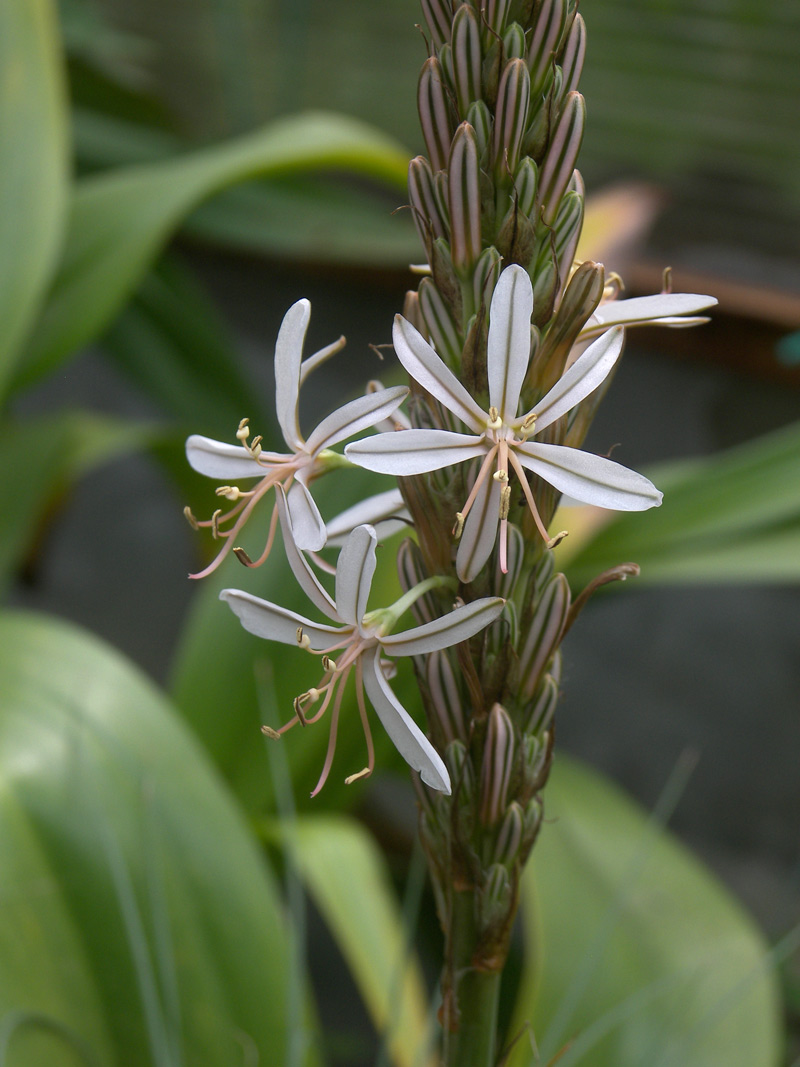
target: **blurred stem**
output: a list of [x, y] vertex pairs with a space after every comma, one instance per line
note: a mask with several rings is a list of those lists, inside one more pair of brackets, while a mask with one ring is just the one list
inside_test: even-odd
[[475, 918], [475, 898], [473, 889], [454, 892], [451, 926], [448, 932], [449, 950], [444, 985], [450, 993], [446, 1001], [456, 1005], [455, 1031], [445, 1024], [443, 1067], [494, 1067], [496, 1056], [497, 1024], [501, 970], [480, 970], [474, 966], [478, 934]]

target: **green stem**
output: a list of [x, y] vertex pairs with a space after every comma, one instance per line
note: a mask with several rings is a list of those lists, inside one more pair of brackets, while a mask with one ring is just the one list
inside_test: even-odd
[[498, 1006], [501, 976], [501, 971], [478, 970], [472, 963], [476, 945], [475, 900], [472, 892], [455, 891], [451, 927], [449, 933], [450, 960], [446, 980], [454, 991], [458, 1014], [457, 1029], [445, 1032], [443, 1067], [494, 1067], [496, 1060]]

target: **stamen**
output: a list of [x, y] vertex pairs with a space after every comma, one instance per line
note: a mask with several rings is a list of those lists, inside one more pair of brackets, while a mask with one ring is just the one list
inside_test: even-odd
[[490, 420], [487, 426], [489, 429], [496, 430], [500, 429], [503, 424], [498, 409], [492, 405], [489, 410], [489, 414]]
[[510, 508], [511, 492], [511, 487], [505, 484], [501, 490], [500, 511], [500, 520], [507, 520]]
[[237, 439], [243, 444], [246, 442], [250, 432], [249, 425], [249, 418], [245, 418], [240, 421], [236, 434]]
[[358, 780], [368, 777], [372, 774], [372, 769], [368, 767], [345, 778], [345, 784], [349, 785]]
[[304, 728], [308, 724], [303, 709], [302, 705], [308, 694], [302, 694], [293, 699], [293, 708], [298, 720]]
[[456, 523], [452, 531], [452, 535], [455, 540], [459, 540], [463, 532], [465, 521], [465, 517], [463, 513], [456, 513]]
[[190, 507], [186, 506], [183, 511], [183, 513], [187, 521], [194, 530], [199, 530], [199, 524]]
[[555, 547], [568, 536], [569, 531], [563, 530], [547, 541], [547, 546], [549, 550]]
[[508, 474], [507, 470], [503, 469], [497, 469], [492, 476], [493, 479], [501, 483], [508, 483]]
[[261, 453], [263, 437], [262, 435], [258, 435], [253, 440], [248, 447], [250, 452], [254, 459], [258, 459]]
[[333, 673], [337, 670], [337, 666], [336, 661], [332, 659], [329, 655], [325, 654], [322, 658], [322, 663], [323, 669], [327, 672]]
[[223, 514], [222, 509], [218, 509], [212, 514], [211, 522], [212, 535], [214, 539], [219, 539], [221, 535], [219, 528], [219, 520], [221, 515]]
[[216, 488], [215, 493], [217, 496], [226, 498], [232, 502], [238, 501], [243, 495], [237, 486], [224, 485]]
[[255, 565], [245, 550], [240, 547], [233, 547], [233, 553], [242, 565], [251, 568]]
[[521, 433], [520, 440], [525, 441], [533, 430], [537, 417], [536, 413], [532, 412], [526, 416], [521, 425]]
[[303, 630], [302, 626], [299, 626], [296, 631], [296, 639], [299, 647], [305, 650], [309, 650], [311, 647], [311, 642], [309, 637]]
[[279, 740], [281, 735], [277, 731], [270, 727], [266, 725], [261, 725], [261, 732], [267, 737], [273, 740]]

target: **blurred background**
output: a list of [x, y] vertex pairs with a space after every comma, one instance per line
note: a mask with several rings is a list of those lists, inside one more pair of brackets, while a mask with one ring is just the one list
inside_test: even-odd
[[[365, 379], [385, 372], [368, 345], [385, 343], [420, 251], [404, 203], [402, 177], [348, 176], [325, 168], [238, 183], [185, 214], [168, 248], [97, 337], [57, 373], [17, 393], [14, 410], [20, 416], [50, 415], [70, 405], [171, 430], [151, 451], [99, 462], [67, 492], [54, 495], [14, 574], [12, 601], [79, 621], [120, 647], [159, 681], [167, 680], [178, 636], [196, 591], [185, 575], [199, 566], [201, 546], [180, 513], [189, 493], [199, 515], [212, 510], [202, 479], [180, 472], [180, 435], [189, 431], [232, 440], [239, 417], [271, 408], [271, 349], [283, 312], [300, 295], [312, 299], [310, 352], [345, 332], [349, 354], [318, 373], [304, 416], [331, 408], [333, 391], [351, 396]], [[601, 452], [620, 442], [614, 458], [650, 473], [662, 462], [714, 455], [800, 419], [800, 7], [792, 0], [584, 0], [589, 43], [582, 84], [589, 115], [580, 165], [590, 196], [605, 191], [589, 236], [607, 267], [621, 271], [630, 296], [659, 290], [663, 266], [672, 266], [674, 289], [715, 294], [721, 301], [711, 324], [691, 331], [642, 330], [630, 337], [625, 362], [593, 428], [589, 446]], [[724, 537], [711, 549], [655, 558], [637, 582], [597, 598], [566, 642], [558, 744], [601, 768], [651, 808], [682, 753], [695, 752], [698, 761], [671, 824], [717, 870], [775, 939], [800, 919], [800, 516], [781, 516], [780, 542], [753, 536], [738, 555], [726, 556]], [[414, 155], [423, 150], [414, 107], [417, 71], [426, 53], [414, 0], [61, 0], [59, 17], [68, 61], [74, 168], [80, 178], [217, 144], [302, 109], [338, 110], [373, 124]], [[203, 370], [207, 361], [234, 360], [236, 385], [223, 397]], [[800, 487], [800, 463], [790, 456], [781, 473], [788, 493]], [[789, 1011], [800, 1011], [799, 978], [789, 970]]]

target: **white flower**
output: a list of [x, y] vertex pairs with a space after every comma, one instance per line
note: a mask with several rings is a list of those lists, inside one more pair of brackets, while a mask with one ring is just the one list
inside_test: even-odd
[[[263, 452], [260, 436], [250, 441], [248, 419], [242, 420], [237, 433], [238, 446], [195, 435], [190, 436], [185, 444], [188, 462], [198, 472], [227, 483], [254, 478], [261, 479], [252, 490], [242, 492], [236, 484], [222, 484], [215, 492], [233, 503], [233, 508], [224, 515], [220, 508], [209, 521], [198, 522], [187, 509], [187, 516], [193, 525], [211, 527], [215, 537], [224, 538], [224, 545], [212, 563], [192, 578], [204, 577], [214, 570], [233, 547], [236, 538], [261, 498], [273, 487], [281, 485], [288, 494], [288, 504], [298, 545], [305, 550], [317, 551], [325, 545], [325, 525], [309, 489], [312, 480], [331, 466], [346, 463], [340, 455], [329, 451], [334, 445], [385, 419], [394, 412], [408, 393], [404, 386], [372, 392], [342, 406], [326, 417], [306, 439], [301, 434], [298, 418], [299, 388], [312, 370], [343, 346], [343, 338], [302, 362], [302, 351], [310, 315], [310, 302], [303, 299], [294, 304], [285, 315], [277, 338], [275, 354], [276, 410], [278, 421], [289, 453]], [[273, 513], [265, 550], [255, 564], [241, 551], [236, 552], [241, 561], [254, 566], [266, 560], [274, 537], [277, 515]], [[222, 528], [225, 523], [234, 523], [228, 530]]]
[[[398, 751], [430, 787], [450, 793], [449, 773], [439, 755], [394, 694], [387, 681], [387, 671], [392, 669], [381, 657], [425, 654], [471, 638], [500, 615], [506, 602], [500, 598], [485, 598], [460, 606], [438, 619], [399, 633], [390, 633], [397, 621], [418, 595], [443, 579], [429, 579], [389, 608], [367, 613], [367, 602], [376, 565], [376, 533], [370, 525], [360, 525], [350, 534], [340, 554], [336, 572], [334, 601], [322, 586], [296, 545], [281, 490], [277, 498], [288, 561], [300, 585], [310, 600], [334, 625], [315, 623], [305, 617], [240, 590], [226, 589], [219, 595], [237, 615], [245, 629], [261, 637], [301, 647], [322, 656], [323, 677], [318, 685], [294, 699], [295, 717], [279, 731], [265, 730], [272, 737], [299, 723], [304, 725], [317, 721], [332, 704], [329, 746], [324, 766], [312, 797], [323, 787], [332, 763], [342, 698], [348, 678], [354, 673], [358, 705], [368, 747], [368, 764], [364, 770], [348, 778], [348, 783], [371, 773], [375, 760], [365, 703], [365, 693]], [[320, 701], [318, 709], [310, 717], [305, 711]]]
[[587, 340], [599, 335], [609, 328], [618, 325], [628, 326], [651, 325], [674, 327], [688, 327], [708, 322], [707, 317], [696, 314], [717, 304], [717, 300], [709, 295], [664, 292], [648, 296], [625, 299], [612, 299], [602, 301], [583, 327], [579, 335], [579, 341]]
[[506, 570], [507, 518], [510, 496], [509, 476], [513, 469], [540, 534], [550, 545], [525, 473], [531, 471], [576, 500], [615, 510], [644, 510], [660, 504], [662, 495], [647, 478], [614, 462], [568, 446], [535, 442], [529, 439], [571, 410], [601, 384], [620, 356], [625, 331], [619, 326], [606, 332], [583, 353], [555, 385], [529, 412], [518, 414], [520, 395], [528, 368], [533, 294], [528, 272], [515, 264], [502, 271], [491, 302], [487, 360], [490, 410], [484, 411], [415, 328], [400, 316], [396, 316], [393, 337], [396, 354], [410, 376], [473, 432], [468, 434], [436, 429], [413, 429], [378, 435], [346, 446], [345, 455], [354, 462], [370, 470], [402, 476], [416, 475], [478, 458], [482, 460], [477, 477], [457, 519], [456, 534], [461, 536], [455, 565], [461, 581], [471, 581], [492, 553], [500, 523], [500, 564]]

